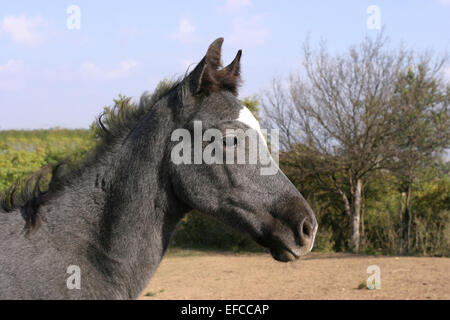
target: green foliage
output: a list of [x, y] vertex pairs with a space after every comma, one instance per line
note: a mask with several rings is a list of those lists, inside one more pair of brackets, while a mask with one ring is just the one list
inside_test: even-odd
[[260, 109], [259, 107], [260, 103], [257, 97], [255, 96], [250, 96], [252, 97], [247, 97], [245, 98], [241, 101], [243, 105], [247, 107], [252, 113], [259, 122], [261, 119], [259, 115]]
[[367, 285], [365, 281], [362, 281], [357, 287], [358, 290], [367, 289]]
[[86, 130], [51, 129], [47, 130], [19, 131], [20, 130], [0, 131], [0, 192], [4, 192], [9, 187], [17, 181], [23, 179], [47, 164], [53, 164], [69, 157], [75, 161], [81, 158], [85, 152], [93, 148], [95, 142], [91, 137], [90, 131]]
[[413, 220], [411, 233], [412, 237], [412, 246], [410, 252], [405, 252], [405, 239], [401, 236], [407, 228], [402, 217], [405, 199], [405, 194], [401, 192], [402, 188], [398, 186], [402, 181], [386, 171], [372, 179], [364, 188], [364, 206], [361, 242], [361, 251], [370, 254], [388, 254], [392, 255], [405, 254], [442, 256], [450, 256], [450, 178], [448, 174], [440, 175], [435, 168], [429, 168], [420, 173], [419, 177], [412, 187], [414, 196], [411, 205], [413, 216]]
[[313, 252], [319, 252], [330, 253], [335, 251], [334, 248], [333, 234], [330, 228], [325, 226], [321, 226], [321, 230], [316, 235], [315, 241], [314, 243]]
[[[416, 172], [417, 178], [412, 187], [413, 195], [411, 205], [413, 216], [411, 235], [412, 241], [411, 250], [407, 254], [405, 240], [401, 235], [405, 233], [407, 226], [402, 218], [405, 202], [405, 195], [401, 177], [387, 170], [383, 170], [371, 175], [363, 189], [363, 206], [361, 220], [361, 237], [360, 252], [367, 254], [387, 254], [391, 255], [406, 254], [421, 255], [450, 256], [450, 162], [437, 161], [428, 167]], [[319, 223], [319, 228], [314, 247], [314, 251], [328, 251], [345, 252], [350, 251], [351, 223], [350, 218], [345, 212], [342, 202], [338, 194], [321, 189], [319, 185], [320, 181], [299, 176], [298, 172], [292, 169], [292, 163], [287, 164], [287, 154], [282, 154], [280, 160], [281, 168], [302, 193], [313, 208]], [[295, 163], [301, 167], [309, 164]]]
[[450, 177], [447, 175], [440, 178], [435, 177], [431, 179], [427, 177], [421, 181], [415, 184], [415, 198], [413, 198], [414, 232], [413, 248], [417, 254], [430, 255], [428, 254], [450, 256]]
[[248, 237], [210, 217], [201, 213], [195, 211], [191, 211], [185, 216], [179, 224], [172, 240], [172, 247], [184, 248], [207, 249], [235, 251], [261, 251], [265, 250]]

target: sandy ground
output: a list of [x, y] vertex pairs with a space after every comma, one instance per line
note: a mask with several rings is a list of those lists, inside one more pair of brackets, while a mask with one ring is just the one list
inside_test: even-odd
[[[143, 292], [141, 299], [291, 299], [450, 299], [450, 258], [361, 256], [346, 254], [311, 254], [296, 262], [287, 264], [276, 262], [267, 254], [224, 254], [216, 253], [202, 254], [181, 254], [169, 255], [165, 257], [148, 286]], [[381, 290], [357, 289], [370, 276], [366, 271], [369, 265], [377, 265], [381, 271]]]

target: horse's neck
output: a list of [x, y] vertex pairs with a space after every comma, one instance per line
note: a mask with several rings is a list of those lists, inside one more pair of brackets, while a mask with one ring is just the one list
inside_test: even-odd
[[[158, 123], [153, 123], [153, 128], [148, 136], [141, 132], [130, 136], [113, 151], [107, 155], [103, 165], [94, 166], [85, 172], [75, 185], [63, 193], [51, 217], [47, 219], [49, 226], [53, 225], [54, 230], [59, 229], [59, 243], [65, 243], [72, 252], [76, 251], [73, 247], [74, 243], [80, 243], [79, 254], [89, 253], [84, 259], [105, 277], [107, 282], [116, 284], [123, 295], [131, 298], [142, 290], [160, 262], [176, 224], [184, 213], [184, 209], [173, 194], [169, 181], [160, 177], [167, 177], [167, 168], [164, 164], [164, 146], [158, 146], [162, 132], [158, 128]], [[67, 210], [65, 226], [61, 226], [60, 215], [62, 210]], [[79, 237], [78, 242], [68, 237]], [[145, 127], [139, 129], [146, 133]]]

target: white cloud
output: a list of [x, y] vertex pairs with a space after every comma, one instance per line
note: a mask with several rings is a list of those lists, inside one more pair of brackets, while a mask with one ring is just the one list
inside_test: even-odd
[[13, 15], [5, 16], [2, 22], [2, 30], [6, 33], [10, 35], [11, 39], [15, 42], [20, 44], [31, 45], [35, 45], [41, 43], [43, 40], [43, 36], [35, 29], [37, 29], [45, 24], [43, 19], [39, 16], [34, 18], [28, 18], [23, 14], [17, 16]]
[[225, 9], [227, 11], [231, 12], [235, 12], [240, 10], [246, 7], [249, 7], [253, 5], [252, 2], [252, 0], [226, 0]]
[[81, 76], [85, 78], [96, 78], [112, 80], [117, 79], [123, 78], [127, 77], [131, 75], [133, 70], [138, 66], [138, 62], [132, 59], [121, 61], [117, 68], [108, 69], [106, 68], [102, 68], [95, 64], [91, 62], [86, 62], [82, 64], [81, 69]]
[[191, 43], [196, 41], [197, 39], [195, 32], [196, 28], [195, 27], [191, 21], [191, 19], [187, 17], [184, 17], [180, 22], [177, 32], [176, 32], [171, 36], [175, 39], [183, 43]]
[[23, 69], [24, 65], [23, 61], [19, 60], [9, 60], [6, 64], [0, 65], [0, 74], [2, 74], [6, 72], [10, 73], [11, 72], [15, 73], [18, 71]]
[[119, 67], [108, 72], [106, 74], [109, 79], [114, 79], [126, 77], [130, 75], [132, 70], [136, 68], [138, 64], [135, 60], [129, 59], [131, 60], [122, 61], [119, 66]]
[[23, 60], [11, 60], [0, 66], [0, 91], [17, 91], [25, 87], [25, 66]]
[[93, 63], [90, 62], [86, 62], [82, 64], [81, 69], [82, 74], [91, 77], [97, 77], [101, 75], [102, 73], [101, 68], [96, 65]]
[[256, 15], [249, 18], [236, 17], [233, 21], [232, 26], [232, 30], [231, 34], [227, 38], [232, 44], [240, 46], [242, 48], [249, 48], [258, 46], [264, 44], [270, 34], [270, 30], [267, 26], [262, 25], [263, 15]]

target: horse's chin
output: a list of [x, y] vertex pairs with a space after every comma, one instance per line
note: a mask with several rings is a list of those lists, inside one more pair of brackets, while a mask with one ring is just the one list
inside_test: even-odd
[[270, 252], [273, 258], [278, 261], [281, 262], [290, 262], [294, 261], [298, 259], [298, 257], [288, 250], [280, 248], [270, 248]]

